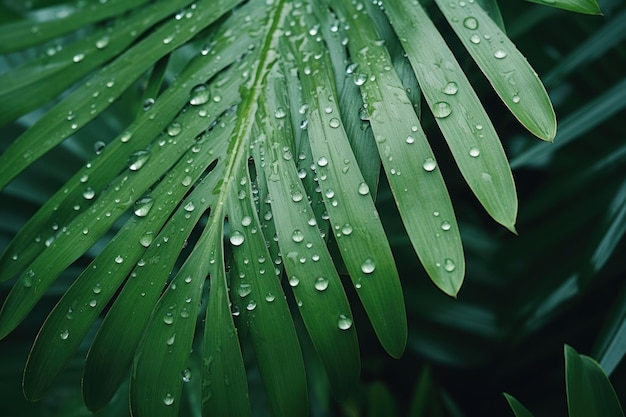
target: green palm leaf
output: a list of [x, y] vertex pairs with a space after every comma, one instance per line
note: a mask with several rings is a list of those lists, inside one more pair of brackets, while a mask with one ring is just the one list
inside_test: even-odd
[[[408, 336], [405, 302], [391, 244], [376, 204], [381, 166], [410, 241], [427, 274], [443, 293], [456, 297], [466, 274], [460, 229], [438, 160], [430, 145], [427, 119], [433, 116], [467, 184], [492, 218], [514, 232], [518, 202], [510, 169], [492, 121], [453, 54], [419, 2], [387, 1], [383, 10], [350, 2], [205, 0], [109, 1], [50, 6], [25, 19], [0, 25], [0, 43], [5, 53], [33, 47], [35, 55], [0, 76], [0, 123], [7, 124], [47, 105], [40, 118], [8, 145], [0, 157], [0, 188], [11, 187], [54, 148], [78, 138], [115, 108], [126, 104], [127, 121], [119, 120], [115, 137], [44, 203], [7, 246], [0, 260], [0, 281], [16, 279], [0, 311], [0, 337], [7, 337], [27, 316], [66, 270], [85, 263], [46, 319], [31, 350], [24, 375], [24, 392], [29, 399], [40, 399], [79, 350], [91, 329], [98, 328], [87, 356], [82, 386], [85, 405], [94, 412], [105, 407], [130, 372], [131, 411], [138, 416], [177, 416], [186, 397], [196, 397], [204, 415], [251, 416], [247, 376], [249, 347], [254, 355], [272, 412], [277, 416], [306, 415], [309, 408], [305, 369], [297, 323], [301, 320], [339, 398], [349, 395], [359, 377], [358, 308], [350, 304], [350, 293], [357, 295], [381, 345], [393, 358], [403, 355]], [[436, 2], [504, 102], [527, 129], [546, 141], [554, 138], [554, 114], [544, 89], [529, 65], [503, 33], [500, 12], [494, 1], [467, 4], [467, 11], [507, 49], [507, 60], [494, 60], [488, 41], [475, 48], [458, 22], [466, 14], [444, 2]], [[430, 113], [419, 114], [422, 93]], [[515, 101], [517, 88], [525, 90], [521, 101]], [[501, 74], [515, 71], [515, 82]]]

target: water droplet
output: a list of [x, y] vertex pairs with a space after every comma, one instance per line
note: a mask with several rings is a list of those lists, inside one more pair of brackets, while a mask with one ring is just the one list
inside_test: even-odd
[[349, 224], [347, 223], [343, 225], [341, 229], [341, 233], [346, 236], [352, 234], [353, 230], [352, 226]]
[[444, 101], [440, 101], [442, 102], [437, 102], [433, 104], [432, 108], [432, 112], [435, 117], [438, 118], [445, 118], [449, 116], [452, 112], [452, 108], [450, 104]]
[[434, 171], [437, 165], [436, 164], [435, 160], [432, 158], [428, 158], [424, 161], [423, 166], [423, 168], [425, 171], [430, 172]]
[[282, 119], [286, 117], [287, 113], [285, 109], [281, 107], [278, 107], [275, 111], [274, 115], [276, 119]]
[[184, 210], [188, 212], [191, 212], [195, 210], [195, 204], [191, 201], [190, 201], [184, 206]]
[[181, 124], [177, 122], [172, 122], [167, 128], [167, 132], [170, 137], [174, 137], [181, 133], [182, 131], [182, 126]]
[[415, 138], [413, 136], [409, 135], [410, 136], [407, 136], [406, 140], [405, 140], [407, 144], [413, 144], [415, 142]]
[[172, 394], [168, 393], [164, 396], [163, 401], [163, 403], [168, 406], [173, 404], [174, 402], [174, 398]]
[[492, 175], [487, 172], [482, 172], [481, 175], [481, 179], [486, 182], [491, 182], [492, 180]]
[[354, 74], [354, 73], [358, 67], [358, 64], [356, 63], [352, 63], [347, 66], [345, 71], [347, 76], [348, 75]]
[[247, 305], [246, 308], [248, 311], [253, 311], [256, 307], [256, 301], [252, 300], [250, 300]]
[[358, 192], [359, 194], [364, 196], [368, 194], [369, 192], [369, 186], [364, 182], [363, 182], [359, 184], [358, 188]]
[[150, 246], [153, 240], [153, 232], [151, 231], [149, 231], [140, 237], [140, 243], [143, 247], [147, 247], [146, 248]]
[[456, 265], [453, 260], [449, 259], [451, 258], [446, 258], [444, 261], [444, 269], [448, 272], [452, 272], [456, 269]]
[[238, 295], [242, 298], [246, 297], [248, 295], [252, 292], [252, 288], [250, 284], [245, 283], [241, 283], [237, 290]]
[[63, 341], [64, 340], [68, 339], [69, 335], [69, 330], [65, 329], [60, 332], [60, 337]]
[[109, 45], [110, 38], [107, 34], [96, 41], [96, 44], [95, 44], [98, 49], [102, 49]]
[[85, 57], [85, 54], [83, 53], [79, 53], [75, 55], [74, 55], [72, 59], [73, 62], [76, 63], [83, 61]]
[[93, 308], [96, 307], [97, 303], [97, 300], [96, 299], [92, 299], [89, 303], [89, 306]]
[[129, 156], [128, 165], [130, 170], [135, 171], [139, 170], [147, 161], [150, 157], [150, 152], [146, 150], [140, 150], [135, 152], [134, 152]]
[[83, 192], [83, 196], [86, 200], [90, 200], [94, 198], [95, 196], [95, 190], [91, 187], [87, 187]]
[[472, 42], [474, 44], [479, 44], [481, 41], [481, 37], [475, 34], [470, 37], [470, 42]]
[[115, 259], [115, 261], [118, 265], [119, 264], [123, 263], [124, 259], [121, 255], [118, 255]]
[[451, 228], [451, 224], [449, 222], [445, 221], [441, 223], [441, 229], [445, 231], [449, 231]]
[[93, 288], [92, 290], [94, 294], [98, 294], [101, 293], [102, 289], [100, 284], [96, 284]]
[[139, 217], [143, 217], [147, 216], [154, 203], [153, 197], [143, 197], [135, 202], [134, 211], [135, 215]]
[[292, 287], [296, 287], [299, 283], [299, 279], [295, 276], [291, 276], [289, 279], [289, 285]]
[[189, 103], [193, 106], [201, 105], [207, 103], [210, 97], [210, 92], [206, 85], [200, 84], [191, 89], [190, 99]]
[[292, 240], [297, 243], [299, 243], [303, 241], [304, 239], [304, 235], [302, 231], [298, 229], [297, 229], [293, 231], [292, 236]]
[[506, 51], [502, 50], [503, 49], [499, 49], [495, 51], [494, 56], [494, 57], [498, 59], [502, 59], [506, 57], [507, 55]]
[[275, 299], [275, 295], [273, 293], [269, 292], [268, 292], [265, 297], [265, 300], [270, 303], [274, 301]]
[[164, 315], [163, 320], [163, 322], [168, 325], [169, 325], [173, 324], [174, 320], [174, 317], [172, 312], [168, 312]]
[[367, 80], [367, 75], [363, 73], [361, 73], [354, 77], [354, 83], [358, 86], [360, 86], [364, 84]]
[[375, 268], [375, 264], [373, 260], [367, 257], [361, 266], [361, 268], [362, 272], [366, 274], [370, 274], [374, 272]]
[[128, 142], [131, 138], [132, 136], [132, 132], [128, 131], [125, 131], [121, 133], [119, 137], [121, 142], [124, 143]]
[[330, 127], [334, 128], [338, 128], [340, 126], [340, 122], [338, 118], [331, 118], [329, 122]]
[[314, 285], [316, 290], [319, 291], [324, 291], [328, 288], [329, 282], [328, 278], [322, 277], [318, 277], [315, 281]]
[[457, 83], [453, 82], [448, 82], [446, 86], [444, 87], [443, 92], [448, 95], [453, 95], [457, 93], [458, 91], [458, 87]]
[[186, 368], [186, 369], [182, 371], [182, 381], [186, 383], [190, 381], [192, 376], [191, 370], [188, 368]]
[[479, 149], [475, 147], [471, 147], [469, 150], [469, 155], [474, 158], [479, 156], [480, 154], [480, 153]]
[[143, 110], [146, 111], [148, 110], [154, 105], [155, 101], [153, 98], [149, 98], [145, 100], [143, 104]]
[[479, 26], [479, 22], [473, 17], [468, 17], [463, 20], [463, 26], [471, 30], [474, 30], [478, 28]]
[[321, 167], [324, 167], [328, 165], [328, 159], [325, 157], [320, 157], [317, 162], [317, 165]]
[[352, 326], [352, 319], [343, 314], [340, 314], [337, 323], [339, 329], [343, 330], [347, 330], [351, 328]]
[[521, 100], [520, 96], [518, 95], [514, 95], [512, 98], [513, 103], [517, 103], [516, 104], [520, 102]]
[[242, 245], [245, 239], [244, 235], [241, 232], [237, 231], [233, 231], [230, 237], [230, 241], [233, 246], [238, 246]]
[[94, 143], [94, 152], [98, 155], [103, 151], [106, 146], [106, 143], [102, 141], [98, 141]]

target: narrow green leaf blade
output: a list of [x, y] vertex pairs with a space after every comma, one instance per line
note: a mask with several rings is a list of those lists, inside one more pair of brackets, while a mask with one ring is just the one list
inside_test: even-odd
[[545, 88], [528, 62], [511, 41], [478, 4], [468, 2], [465, 7], [458, 7], [453, 3], [441, 0], [435, 1], [465, 47], [493, 86], [496, 92], [512, 113], [531, 133], [544, 140], [552, 141], [556, 134], [556, 117], [552, 105]]
[[[12, 23], [0, 25], [0, 53], [5, 53], [15, 51], [44, 42], [48, 40], [80, 28], [88, 24], [107, 19], [141, 6], [150, 0], [111, 0], [106, 2], [79, 3], [74, 7], [66, 8], [63, 12], [65, 16], [57, 16], [52, 9], [46, 14], [44, 10], [42, 15], [55, 15], [56, 19], [40, 22], [35, 20], [27, 19]], [[186, 0], [187, 4], [192, 0]]]
[[532, 413], [529, 412], [517, 399], [510, 395], [504, 392], [504, 396], [516, 417], [533, 417]]
[[[206, 315], [203, 351], [202, 388], [202, 414], [229, 417], [246, 417], [251, 415], [246, 374], [236, 329], [234, 324], [229, 301], [227, 279], [224, 269], [223, 246], [218, 243], [214, 257], [215, 262], [210, 271], [210, 291]], [[219, 214], [223, 215], [222, 210], [218, 208]]]
[[499, 223], [513, 231], [517, 213], [518, 205], [514, 182], [504, 151], [492, 123], [466, 77], [452, 53], [431, 21], [426, 14], [421, 5], [405, 0], [393, 0], [385, 3], [385, 10], [407, 53], [412, 66], [430, 109], [446, 140], [460, 170], [473, 192], [489, 214]]
[[[265, 242], [267, 238], [258, 231], [263, 230], [258, 219], [252, 196], [251, 180], [246, 168], [243, 164], [238, 178], [245, 179], [235, 183], [231, 188], [227, 208], [228, 221], [232, 229], [230, 236], [234, 260], [231, 272], [231, 292], [234, 304], [238, 306], [241, 316], [240, 324], [247, 327], [251, 338], [259, 368], [274, 417], [304, 416], [308, 415], [308, 400], [304, 364], [296, 332], [272, 257]], [[232, 292], [236, 288], [237, 296]]]
[[[399, 357], [403, 352], [407, 338], [406, 315], [400, 282], [390, 248], [377, 212], [354, 156], [344, 129], [341, 123], [335, 87], [332, 81], [327, 52], [322, 44], [315, 41], [315, 35], [308, 30], [312, 25], [305, 19], [296, 19], [294, 26], [304, 36], [301, 44], [294, 44], [293, 48], [303, 87], [303, 101], [309, 105], [308, 116], [308, 127], [309, 139], [322, 196], [341, 255], [370, 320], [383, 347], [394, 357]], [[319, 56], [320, 59], [306, 60], [304, 56]]]
[[[264, 168], [275, 226], [277, 239], [288, 280], [298, 304], [298, 309], [313, 343], [325, 367], [334, 391], [340, 398], [357, 384], [360, 367], [358, 344], [355, 327], [351, 325], [352, 313], [340, 279], [328, 249], [319, 229], [319, 225], [295, 164], [290, 137], [290, 119], [282, 114], [287, 107], [281, 88], [284, 78], [282, 74], [274, 71], [266, 107], [260, 109], [260, 119], [267, 121], [260, 131], [265, 132], [258, 144], [264, 148], [265, 164]], [[320, 199], [319, 195], [313, 195], [309, 197], [313, 204]]]
[[598, 15], [602, 14], [601, 10], [599, 6], [595, 0], [526, 0], [535, 3], [545, 5], [570, 11], [587, 14]]
[[137, 352], [132, 374], [130, 389], [131, 409], [134, 416], [143, 417], [177, 416], [181, 402], [181, 394], [184, 381], [199, 371], [187, 368], [194, 335], [203, 286], [211, 265], [222, 250], [216, 248], [215, 242], [220, 242], [222, 237], [221, 218], [218, 210], [217, 217], [204, 231], [191, 254], [172, 281], [159, 302], [146, 329], [142, 342]]
[[613, 387], [605, 373], [595, 360], [587, 356], [578, 354], [572, 347], [565, 345], [564, 349], [565, 357], [567, 398], [569, 413], [570, 417], [607, 416], [625, 416]]
[[435, 159], [411, 102], [407, 96], [398, 75], [392, 69], [391, 59], [384, 47], [377, 42], [375, 30], [364, 12], [358, 13], [355, 7], [347, 8], [344, 13], [350, 25], [350, 48], [352, 60], [358, 65], [355, 76], [357, 82], [367, 78], [360, 88], [367, 107], [368, 116], [388, 180], [411, 242], [427, 272], [436, 285], [449, 295], [456, 296], [463, 281], [465, 268], [463, 250], [459, 231], [451, 201], [440, 171], [429, 164], [436, 164]]

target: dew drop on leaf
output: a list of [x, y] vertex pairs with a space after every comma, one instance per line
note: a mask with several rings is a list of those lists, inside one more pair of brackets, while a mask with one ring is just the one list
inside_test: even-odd
[[444, 269], [448, 272], [452, 272], [456, 269], [456, 265], [454, 261], [452, 259], [448, 258], [447, 257], [444, 261]]
[[331, 118], [329, 122], [330, 127], [334, 128], [338, 128], [340, 126], [340, 122], [338, 118]]
[[274, 293], [268, 292], [265, 297], [265, 300], [269, 303], [273, 302], [275, 299]]
[[200, 84], [196, 86], [191, 90], [190, 100], [189, 103], [193, 106], [195, 106], [207, 103], [210, 97], [210, 92], [206, 85]]
[[445, 221], [441, 223], [441, 228], [443, 231], [447, 231], [451, 229], [451, 224], [449, 222]]
[[475, 34], [470, 37], [470, 42], [472, 42], [474, 44], [479, 44], [481, 41], [481, 37]]
[[128, 164], [130, 170], [135, 171], [139, 170], [148, 160], [150, 156], [150, 152], [146, 150], [141, 150], [132, 153], [129, 157]]
[[457, 93], [458, 91], [458, 87], [457, 83], [453, 82], [448, 82], [446, 86], [444, 87], [443, 92], [445, 94], [449, 95], [453, 95]]
[[343, 330], [347, 330], [351, 328], [352, 326], [352, 319], [343, 314], [340, 314], [337, 323], [339, 329]]
[[435, 117], [438, 118], [445, 118], [449, 116], [452, 112], [452, 108], [450, 104], [449, 103], [444, 101], [440, 101], [433, 104], [432, 108], [432, 112]]
[[293, 231], [292, 236], [292, 240], [297, 243], [299, 243], [303, 241], [304, 239], [304, 235], [302, 231], [298, 229], [297, 229]]
[[436, 163], [434, 159], [432, 158], [427, 158], [424, 162], [422, 166], [425, 171], [430, 172], [434, 171], [436, 167]]
[[316, 290], [322, 292], [320, 291], [324, 291], [328, 288], [329, 282], [328, 278], [322, 277], [318, 277], [316, 280], [314, 285]]
[[247, 305], [246, 308], [248, 311], [253, 311], [256, 307], [256, 302], [254, 300], [250, 300]]
[[60, 332], [60, 335], [59, 335], [62, 340], [64, 340], [68, 339], [69, 335], [69, 330], [65, 329]]
[[150, 246], [153, 240], [153, 233], [152, 231], [148, 231], [140, 237], [140, 243], [143, 247], [147, 247], [146, 248]]
[[135, 202], [134, 211], [135, 215], [139, 217], [143, 217], [147, 216], [154, 203], [153, 197], [143, 197]]
[[182, 129], [182, 125], [178, 122], [174, 122], [167, 127], [167, 131], [168, 135], [172, 137], [176, 136], [181, 133]]
[[479, 149], [475, 147], [471, 147], [469, 150], [469, 155], [474, 158], [479, 156], [480, 154], [480, 153]]
[[186, 383], [190, 381], [192, 376], [191, 371], [189, 368], [186, 368], [186, 369], [182, 371], [182, 381]]
[[168, 393], [164, 396], [163, 401], [163, 403], [168, 406], [173, 404], [174, 402], [174, 398], [172, 394]]
[[124, 259], [121, 255], [118, 255], [115, 259], [115, 263], [119, 264], [123, 263]]
[[167, 312], [164, 316], [163, 321], [165, 324], [170, 325], [174, 322], [174, 317], [172, 312]]
[[361, 268], [362, 272], [366, 274], [370, 274], [374, 272], [375, 268], [375, 264], [373, 260], [367, 257], [361, 266]]
[[322, 156], [322, 157], [319, 158], [317, 162], [317, 165], [321, 167], [324, 167], [328, 165], [328, 160], [327, 158]]
[[295, 276], [291, 276], [289, 279], [289, 285], [292, 287], [296, 287], [299, 283], [299, 279]]
[[83, 196], [86, 200], [90, 200], [94, 198], [95, 196], [95, 190], [91, 187], [87, 187], [83, 192]]
[[250, 294], [252, 291], [251, 285], [246, 283], [241, 283], [237, 290], [238, 295], [242, 298], [243, 298]]
[[358, 188], [358, 192], [359, 194], [364, 196], [368, 194], [369, 192], [369, 186], [364, 182], [363, 182], [359, 184]]
[[275, 111], [274, 115], [276, 119], [282, 119], [286, 117], [287, 113], [284, 108], [280, 107], [278, 107]]
[[494, 57], [498, 59], [502, 59], [506, 57], [507, 55], [506, 51], [502, 50], [503, 49], [499, 49], [495, 51], [494, 56]]
[[468, 17], [463, 20], [463, 26], [467, 28], [467, 29], [474, 30], [478, 28], [479, 26], [479, 24], [477, 20], [473, 17]]
[[237, 231], [233, 231], [233, 232], [230, 237], [230, 241], [233, 246], [238, 246], [242, 245], [245, 239], [243, 234], [241, 232]]

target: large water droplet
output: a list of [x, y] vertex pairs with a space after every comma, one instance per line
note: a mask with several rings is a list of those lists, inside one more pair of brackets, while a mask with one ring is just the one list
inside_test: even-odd
[[364, 182], [363, 182], [359, 184], [358, 188], [358, 192], [359, 194], [364, 196], [368, 194], [369, 192], [369, 186]]
[[343, 330], [347, 330], [351, 328], [352, 326], [352, 319], [343, 314], [340, 314], [337, 323], [339, 329]]
[[340, 122], [338, 118], [331, 118], [329, 122], [330, 127], [334, 128], [338, 128], [340, 126]]
[[441, 223], [441, 229], [444, 231], [449, 231], [451, 228], [451, 223], [445, 221]]
[[358, 86], [360, 86], [364, 84], [367, 80], [367, 75], [363, 73], [361, 73], [354, 77], [354, 83]]
[[352, 226], [349, 224], [347, 223], [343, 225], [341, 229], [341, 233], [346, 236], [352, 234], [353, 230]]
[[282, 119], [286, 117], [287, 113], [285, 109], [281, 107], [278, 107], [275, 111], [274, 115], [276, 119]]
[[230, 241], [233, 246], [238, 246], [242, 245], [245, 239], [244, 235], [241, 232], [237, 231], [233, 231], [230, 237]]
[[183, 382], [187, 383], [188, 382], [191, 380], [192, 376], [191, 370], [188, 368], [187, 368], [181, 372]]
[[252, 288], [250, 284], [245, 283], [241, 283], [237, 290], [238, 295], [243, 298], [250, 294], [252, 292]]
[[297, 229], [293, 231], [292, 236], [292, 240], [297, 243], [299, 243], [303, 241], [304, 239], [304, 235], [302, 231], [298, 229]]
[[134, 152], [129, 156], [128, 165], [130, 170], [135, 171], [139, 170], [147, 161], [150, 157], [150, 152], [146, 150], [140, 150], [135, 152]]
[[168, 325], [169, 325], [173, 324], [174, 320], [174, 317], [172, 312], [168, 312], [164, 315], [163, 320], [163, 322]]
[[292, 287], [296, 287], [299, 283], [299, 279], [295, 276], [291, 276], [289, 279], [289, 285]]
[[135, 215], [139, 217], [143, 217], [147, 216], [154, 203], [153, 197], [146, 196], [141, 198], [135, 202], [134, 211]]
[[329, 282], [328, 278], [322, 277], [318, 277], [316, 280], [314, 285], [316, 290], [319, 291], [324, 291], [328, 288]]
[[324, 167], [328, 165], [328, 160], [327, 158], [322, 156], [322, 157], [319, 158], [317, 162], [317, 165], [321, 167]]
[[167, 127], [167, 131], [168, 135], [172, 137], [176, 136], [182, 132], [182, 125], [178, 122], [173, 122]]
[[437, 166], [435, 160], [432, 158], [428, 158], [424, 161], [423, 165], [423, 169], [428, 172], [432, 172], [436, 167]]
[[153, 240], [153, 232], [151, 231], [149, 231], [147, 232], [141, 236], [140, 240], [140, 244], [144, 247], [146, 247], [146, 248], [150, 246]]
[[479, 149], [475, 147], [471, 147], [469, 150], [469, 155], [474, 158], [479, 156], [480, 154], [480, 153]]
[[444, 269], [448, 272], [452, 272], [456, 269], [456, 265], [454, 261], [449, 258], [446, 258], [444, 261]]
[[191, 90], [190, 100], [189, 103], [194, 106], [195, 106], [207, 103], [210, 97], [210, 92], [206, 85], [200, 84], [196, 86]]
[[168, 406], [173, 404], [174, 402], [174, 398], [172, 394], [168, 393], [164, 396], [163, 401], [163, 403]]
[[246, 309], [249, 311], [253, 311], [256, 307], [257, 306], [256, 301], [252, 300], [250, 300], [246, 306]]
[[107, 35], [105, 35], [97, 40], [95, 45], [98, 49], [102, 49], [109, 45], [110, 40], [110, 37]]
[[470, 42], [472, 42], [474, 44], [479, 44], [481, 41], [481, 37], [475, 34], [470, 37]]
[[448, 82], [446, 86], [444, 87], [443, 92], [448, 95], [453, 95], [457, 93], [458, 91], [458, 87], [457, 83], [453, 82]]
[[494, 57], [498, 59], [502, 59], [506, 57], [507, 55], [506, 51], [502, 50], [503, 49], [499, 49], [495, 51], [494, 56]]
[[438, 118], [444, 118], [448, 117], [451, 113], [452, 112], [452, 108], [450, 104], [449, 103], [444, 101], [440, 101], [433, 104], [432, 108], [432, 112], [435, 117]]
[[275, 299], [275, 295], [273, 293], [269, 292], [268, 292], [265, 297], [265, 300], [269, 303], [273, 302]]
[[123, 263], [124, 259], [121, 255], [117, 255], [115, 259], [115, 263], [119, 264]]
[[370, 274], [374, 272], [375, 268], [375, 264], [373, 260], [369, 258], [368, 258], [362, 263], [361, 268], [362, 272], [366, 274]]
[[83, 195], [83, 196], [86, 200], [90, 200], [94, 198], [95, 196], [95, 191], [92, 187], [88, 187], [84, 190]]
[[102, 141], [98, 141], [94, 143], [94, 152], [98, 155], [103, 151], [106, 146], [106, 143]]
[[473, 17], [468, 17], [463, 20], [463, 26], [467, 28], [467, 29], [474, 30], [478, 28], [479, 26], [479, 22]]
[[60, 332], [60, 335], [59, 335], [62, 340], [64, 340], [68, 339], [69, 335], [69, 330], [65, 329]]

